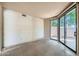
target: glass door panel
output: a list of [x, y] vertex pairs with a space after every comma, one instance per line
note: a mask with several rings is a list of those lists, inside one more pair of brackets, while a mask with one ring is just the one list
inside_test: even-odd
[[60, 40], [63, 44], [64, 43], [64, 16], [60, 18]]
[[51, 39], [58, 40], [58, 30], [57, 32], [58, 26], [58, 20], [52, 20], [51, 23]]
[[66, 24], [66, 44], [67, 46], [75, 51], [76, 51], [76, 9], [74, 9], [72, 10], [66, 14], [65, 18]]

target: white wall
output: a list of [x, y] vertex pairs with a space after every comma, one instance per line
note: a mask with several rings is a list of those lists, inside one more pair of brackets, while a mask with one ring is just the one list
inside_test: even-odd
[[50, 39], [51, 35], [51, 24], [49, 19], [45, 19], [44, 22], [44, 37], [46, 40]]
[[4, 47], [7, 47], [22, 43], [27, 42], [33, 41], [36, 40], [43, 38], [44, 38], [44, 26], [43, 19], [41, 19], [27, 15], [25, 16], [27, 17], [22, 16], [22, 14], [18, 12], [12, 10], [6, 9], [4, 11]]
[[34, 24], [34, 31], [35, 35], [34, 39], [40, 39], [44, 38], [44, 21], [38, 18], [34, 18], [33, 22]]

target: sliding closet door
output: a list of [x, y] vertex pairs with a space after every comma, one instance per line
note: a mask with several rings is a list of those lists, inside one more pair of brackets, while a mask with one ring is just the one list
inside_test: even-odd
[[51, 20], [51, 39], [58, 40], [58, 20], [54, 19], [56, 20]]

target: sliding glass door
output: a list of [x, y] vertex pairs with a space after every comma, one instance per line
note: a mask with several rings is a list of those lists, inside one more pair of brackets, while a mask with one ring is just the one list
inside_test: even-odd
[[76, 29], [77, 29], [76, 26], [76, 8], [74, 8], [72, 9], [63, 16], [60, 18], [60, 42], [61, 42], [66, 46], [71, 49], [71, 50], [76, 51], [76, 43], [77, 45], [76, 40], [76, 32], [77, 34]]
[[51, 21], [51, 39], [58, 40], [58, 20], [56, 19], [52, 20]]
[[52, 39], [60, 41], [60, 42], [73, 51], [76, 52], [77, 46], [77, 42], [75, 41], [77, 41], [76, 37], [77, 39], [77, 26], [76, 22], [77, 24], [76, 19], [76, 10], [75, 6], [73, 7], [66, 12], [65, 11], [64, 15], [59, 18], [59, 20], [55, 20], [57, 19], [51, 21], [51, 37]]
[[60, 26], [60, 42], [64, 43], [64, 17], [63, 15], [60, 19], [60, 24], [59, 22]]
[[69, 47], [75, 51], [76, 51], [76, 9], [73, 9], [65, 15], [66, 27], [66, 43], [65, 44]]

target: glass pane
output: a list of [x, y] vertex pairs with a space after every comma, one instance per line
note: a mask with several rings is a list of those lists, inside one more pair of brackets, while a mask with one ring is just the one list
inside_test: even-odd
[[69, 13], [66, 14], [66, 45], [76, 51], [76, 35], [75, 37], [76, 31], [76, 9], [71, 10]]
[[64, 16], [60, 18], [60, 40], [63, 44], [64, 43]]
[[57, 31], [58, 27], [58, 20], [52, 20], [51, 23], [51, 38], [57, 40], [58, 39], [58, 35]]

